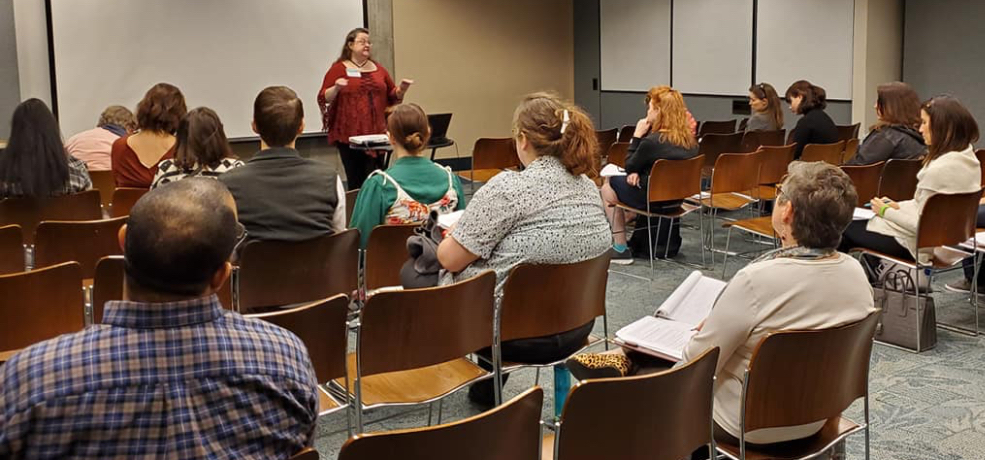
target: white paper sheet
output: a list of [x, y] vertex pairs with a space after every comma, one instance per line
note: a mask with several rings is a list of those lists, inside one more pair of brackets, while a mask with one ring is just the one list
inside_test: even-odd
[[853, 220], [868, 220], [875, 216], [875, 213], [871, 210], [867, 208], [856, 207], [853, 214]]

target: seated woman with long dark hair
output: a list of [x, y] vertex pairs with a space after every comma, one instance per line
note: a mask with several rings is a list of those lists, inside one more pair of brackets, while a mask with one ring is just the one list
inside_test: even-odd
[[922, 136], [918, 130], [920, 123], [920, 101], [916, 92], [910, 85], [902, 82], [891, 82], [877, 86], [877, 99], [875, 108], [878, 120], [860, 146], [855, 156], [848, 160], [847, 165], [868, 165], [892, 159], [916, 159], [923, 156], [927, 150]]
[[57, 120], [43, 101], [33, 98], [23, 102], [15, 109], [12, 119], [12, 128], [7, 146], [0, 154], [0, 199], [11, 197], [50, 197], [78, 193], [92, 188], [92, 183], [84, 163], [68, 154], [64, 148]]
[[218, 115], [211, 108], [201, 107], [188, 112], [180, 121], [177, 131], [174, 158], [161, 161], [151, 186], [153, 188], [188, 177], [202, 176], [215, 178], [221, 174], [244, 164], [232, 151]]

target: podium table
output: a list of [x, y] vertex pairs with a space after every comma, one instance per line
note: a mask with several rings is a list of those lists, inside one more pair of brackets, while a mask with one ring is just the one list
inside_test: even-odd
[[[376, 151], [385, 152], [384, 166], [388, 167], [390, 163], [390, 159], [393, 148], [390, 144], [372, 145], [354, 144], [350, 143], [350, 148], [354, 150], [367, 151], [375, 150]], [[430, 158], [433, 162], [437, 149], [448, 147], [455, 145], [454, 139], [446, 139], [442, 142], [436, 143], [429, 142], [423, 149], [431, 149]]]

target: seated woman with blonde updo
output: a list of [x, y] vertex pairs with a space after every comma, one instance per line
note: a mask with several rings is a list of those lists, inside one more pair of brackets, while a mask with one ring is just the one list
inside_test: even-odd
[[402, 104], [395, 107], [387, 122], [387, 133], [392, 146], [395, 161], [386, 171], [376, 170], [367, 178], [359, 192], [353, 211], [349, 227], [359, 229], [361, 237], [361, 247], [365, 248], [371, 231], [376, 226], [384, 224], [424, 223], [432, 209], [444, 214], [465, 208], [465, 198], [459, 178], [448, 168], [437, 165], [421, 154], [430, 136], [426, 113], [417, 104]]

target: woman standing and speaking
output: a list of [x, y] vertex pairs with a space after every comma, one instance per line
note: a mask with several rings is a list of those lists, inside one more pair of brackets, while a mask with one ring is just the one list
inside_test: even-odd
[[356, 28], [348, 33], [340, 55], [325, 75], [318, 99], [323, 117], [323, 129], [328, 132], [328, 142], [337, 146], [345, 170], [348, 190], [358, 189], [373, 170], [382, 169], [382, 158], [376, 152], [350, 149], [348, 139], [352, 136], [371, 134], [383, 134], [386, 130], [386, 109], [400, 103], [413, 81], [405, 79], [397, 87], [387, 70], [370, 58], [372, 45], [368, 29]]

